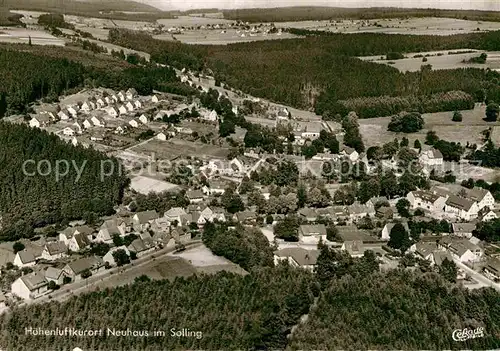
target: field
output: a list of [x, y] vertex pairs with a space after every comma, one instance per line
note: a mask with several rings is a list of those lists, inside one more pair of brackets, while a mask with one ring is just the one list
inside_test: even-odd
[[463, 122], [451, 122], [452, 112], [445, 112], [426, 114], [422, 114], [425, 121], [425, 127], [420, 132], [410, 134], [396, 133], [388, 131], [387, 127], [390, 121], [390, 117], [367, 119], [359, 119], [360, 129], [366, 147], [383, 144], [393, 140], [397, 137], [400, 139], [404, 136], [410, 140], [410, 145], [413, 145], [414, 140], [419, 139], [423, 144], [426, 135], [429, 130], [434, 130], [441, 139], [449, 141], [461, 142], [464, 146], [468, 143], [482, 145], [483, 143], [482, 132], [490, 127], [500, 125], [500, 122], [493, 123], [484, 121], [485, 111], [485, 106], [471, 110], [462, 111], [463, 118]]
[[396, 19], [346, 20], [338, 22], [334, 21], [312, 21], [284, 22], [276, 23], [276, 27], [287, 28], [297, 28], [313, 30], [322, 30], [337, 33], [358, 33], [362, 32], [375, 33], [400, 34], [423, 35], [447, 35], [469, 33], [478, 31], [483, 31], [500, 30], [500, 22], [472, 21], [449, 18], [424, 17], [422, 18]]
[[[287, 33], [276, 34], [252, 33], [246, 33], [246, 32], [234, 29], [228, 29], [226, 30], [189, 30], [185, 31], [181, 34], [174, 34], [175, 39], [187, 44], [216, 45], [225, 45], [240, 42], [248, 42], [262, 40], [284, 39], [297, 38], [298, 36]], [[162, 35], [158, 35], [153, 38], [165, 40], [164, 37], [169, 41], [168, 36]]]
[[[369, 61], [381, 64], [385, 64], [398, 69], [399, 71], [404, 72], [408, 71], [413, 72], [419, 71], [423, 65], [431, 64], [433, 70], [455, 69], [462, 68], [488, 68], [494, 70], [500, 70], [500, 52], [491, 52], [476, 50], [463, 49], [448, 51], [440, 51], [413, 53], [404, 54], [407, 58], [399, 60], [390, 61], [386, 60], [380, 56], [372, 56], [358, 57], [365, 61]], [[481, 53], [486, 53], [488, 58], [485, 64], [475, 64], [461, 62], [469, 60], [473, 57], [478, 57]], [[474, 52], [455, 54], [452, 52], [463, 52], [465, 51], [474, 51]], [[422, 55], [427, 57], [427, 61], [423, 62]], [[421, 57], [414, 57], [417, 55]]]
[[64, 40], [59, 39], [44, 31], [38, 30], [31, 30], [22, 28], [18, 28], [0, 27], [0, 42], [7, 43], [19, 43], [28, 44], [31, 37], [32, 44], [37, 45], [45, 45], [64, 46], [65, 44]]
[[226, 158], [228, 151], [215, 145], [211, 145], [187, 141], [173, 138], [166, 141], [161, 141], [156, 139], [152, 139], [144, 144], [131, 148], [134, 152], [145, 155], [150, 155], [155, 154], [156, 159], [161, 160], [161, 159], [172, 160], [180, 157], [193, 156], [195, 155], [200, 158], [207, 157]]

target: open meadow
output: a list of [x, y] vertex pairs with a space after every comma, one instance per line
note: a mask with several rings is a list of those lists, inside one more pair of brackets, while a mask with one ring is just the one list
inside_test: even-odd
[[319, 30], [337, 33], [359, 33], [363, 32], [372, 33], [400, 34], [421, 35], [448, 35], [468, 33], [480, 31], [491, 31], [500, 29], [500, 22], [473, 21], [450, 18], [421, 17], [404, 19], [399, 18], [360, 20], [326, 21], [328, 20], [318, 21], [280, 22], [275, 24], [277, 27], [286, 28], [296, 28], [312, 30]]
[[33, 30], [21, 28], [0, 27], [0, 42], [5, 43], [17, 43], [28, 44], [31, 39], [32, 44], [37, 45], [46, 45], [61, 46], [65, 46], [64, 40], [58, 38], [42, 30]]
[[[415, 72], [420, 70], [423, 65], [431, 65], [433, 70], [457, 69], [462, 68], [474, 68], [500, 70], [500, 52], [492, 52], [477, 50], [472, 50], [464, 48], [450, 51], [436, 51], [404, 54], [406, 58], [398, 60], [387, 60], [381, 56], [372, 56], [358, 57], [362, 60], [388, 65], [397, 69], [402, 72]], [[483, 53], [487, 53], [488, 57], [485, 64], [463, 62], [469, 60], [474, 57], [477, 57]], [[424, 63], [422, 55], [426, 57], [426, 61]]]
[[387, 117], [364, 119], [359, 120], [361, 133], [366, 147], [378, 145], [382, 145], [397, 138], [407, 137], [410, 141], [410, 145], [413, 145], [415, 139], [419, 139], [423, 143], [425, 139], [427, 132], [431, 130], [435, 131], [440, 138], [444, 140], [459, 142], [465, 146], [467, 143], [480, 145], [484, 143], [482, 132], [493, 126], [499, 126], [500, 122], [493, 123], [484, 121], [485, 111], [485, 106], [471, 110], [462, 111], [463, 118], [463, 122], [452, 122], [452, 116], [453, 112], [445, 112], [422, 114], [425, 124], [424, 129], [416, 133], [409, 134], [399, 133], [395, 133], [387, 130], [391, 118]]

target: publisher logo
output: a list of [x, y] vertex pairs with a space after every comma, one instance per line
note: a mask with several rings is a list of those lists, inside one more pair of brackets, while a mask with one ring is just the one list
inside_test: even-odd
[[453, 331], [452, 336], [453, 340], [463, 342], [467, 340], [472, 339], [484, 337], [484, 328], [480, 327], [479, 327], [475, 329], [470, 329], [466, 328], [462, 329], [457, 329]]

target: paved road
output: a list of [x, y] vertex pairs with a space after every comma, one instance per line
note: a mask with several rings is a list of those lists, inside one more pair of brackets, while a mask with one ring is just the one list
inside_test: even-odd
[[[97, 274], [86, 279], [62, 286], [61, 289], [49, 294], [34, 300], [27, 301], [19, 306], [35, 303], [42, 303], [56, 300], [61, 302], [74, 295], [92, 291], [95, 287], [94, 283], [100, 283], [122, 272], [126, 272], [130, 270], [136, 269], [146, 264], [150, 263], [152, 259], [169, 253], [175, 251], [175, 247], [170, 247], [155, 251], [150, 253], [137, 259], [133, 263], [126, 266], [114, 268], [100, 272]], [[195, 247], [201, 245], [201, 240], [197, 240], [185, 244], [186, 248]]]
[[488, 286], [500, 291], [500, 284], [495, 283], [482, 274], [475, 271], [461, 262], [457, 259], [454, 259], [454, 261], [457, 266], [458, 267], [462, 269], [469, 275], [477, 281], [485, 286]]

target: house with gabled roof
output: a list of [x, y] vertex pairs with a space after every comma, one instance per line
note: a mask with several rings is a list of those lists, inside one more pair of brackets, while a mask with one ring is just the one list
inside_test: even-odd
[[315, 224], [313, 225], [300, 225], [299, 230], [299, 236], [301, 237], [316, 236], [326, 237], [326, 226], [323, 224]]
[[69, 227], [59, 233], [59, 240], [63, 242], [67, 245], [69, 244], [69, 240], [75, 235], [81, 233], [88, 237], [89, 239], [91, 238], [93, 233], [94, 233], [94, 229], [86, 225], [82, 225], [82, 226]]
[[486, 264], [483, 269], [484, 272], [487, 277], [496, 281], [500, 280], [500, 259], [496, 258], [489, 258], [486, 263]]
[[350, 256], [356, 258], [363, 257], [366, 250], [366, 249], [362, 241], [358, 240], [353, 240], [355, 241], [347, 241], [343, 242], [341, 249], [342, 251], [346, 251]]
[[50, 292], [48, 288], [48, 282], [43, 274], [38, 272], [33, 272], [22, 276], [12, 283], [11, 288], [12, 294], [26, 300], [30, 300], [38, 298]]
[[124, 102], [127, 98], [126, 93], [124, 91], [120, 91], [116, 96], [118, 97], [120, 101]]
[[159, 101], [158, 97], [155, 95], [154, 94], [151, 98], [151, 102], [154, 103], [158, 103]]
[[301, 218], [309, 222], [315, 222], [318, 218], [318, 214], [316, 210], [314, 208], [304, 207], [297, 212], [299, 216], [299, 218]]
[[104, 119], [94, 116], [91, 117], [91, 122], [92, 122], [94, 126], [99, 127], [105, 127], [106, 123], [104, 120]]
[[143, 114], [137, 119], [142, 123], [142, 124], [147, 125], [148, 123], [149, 122], [147, 117]]
[[419, 160], [422, 165], [427, 166], [431, 166], [442, 165], [444, 161], [442, 153], [439, 150], [432, 148], [431, 149], [424, 151], [423, 150], [419, 156]]
[[452, 223], [452, 225], [453, 235], [458, 237], [471, 238], [476, 227], [476, 223]]
[[78, 259], [67, 264], [63, 269], [64, 274], [65, 274], [73, 280], [71, 281], [77, 281], [82, 279], [82, 273], [88, 271], [93, 275], [103, 270], [104, 270], [104, 263], [102, 259], [95, 256], [87, 257]]
[[[384, 240], [389, 240], [390, 238], [390, 234], [392, 230], [396, 223], [386, 223], [381, 233], [381, 239]], [[410, 234], [410, 230], [407, 222], [405, 221], [401, 222], [400, 222], [403, 226], [405, 230], [408, 234]]]
[[414, 191], [407, 194], [407, 198], [411, 205], [411, 209], [415, 209], [419, 208], [430, 212], [436, 214], [442, 213], [444, 210], [446, 202], [448, 196], [444, 197], [438, 194], [434, 193], [430, 191], [422, 190]]
[[469, 189], [465, 188], [466, 198], [477, 203], [479, 210], [481, 210], [486, 207], [490, 208], [494, 208], [495, 204], [495, 200], [491, 192], [485, 189], [478, 187], [474, 187], [473, 189]]
[[63, 281], [65, 276], [63, 271], [64, 270], [53, 267], [48, 267], [44, 272], [45, 280], [46, 278], [47, 282], [53, 281], [58, 285], [62, 285], [64, 281]]
[[181, 217], [187, 214], [185, 210], [183, 208], [179, 207], [174, 207], [165, 212], [164, 216], [168, 222], [173, 223], [171, 222], [178, 221], [176, 222], [180, 224], [181, 222]]
[[500, 210], [497, 209], [493, 210], [492, 210], [488, 207], [484, 207], [483, 209], [479, 211], [478, 216], [478, 220], [482, 222], [487, 222], [496, 219], [500, 218]]
[[36, 263], [36, 258], [32, 251], [27, 249], [26, 249], [16, 253], [13, 263], [16, 266], [20, 268], [34, 266]]
[[133, 119], [128, 122], [130, 126], [134, 128], [138, 128], [141, 124], [142, 126], [142, 122], [140, 122], [140, 120], [136, 118]]
[[274, 262], [276, 266], [281, 262], [285, 261], [289, 263], [293, 267], [297, 267], [307, 269], [312, 271], [316, 265], [320, 252], [319, 250], [307, 250], [303, 248], [287, 248], [275, 251], [274, 252]]
[[49, 115], [45, 114], [39, 114], [32, 118], [29, 123], [29, 126], [33, 128], [39, 128], [47, 126], [51, 121]]
[[80, 110], [87, 113], [89, 112], [93, 109], [89, 102], [85, 101], [81, 106]]
[[130, 112], [133, 112], [135, 108], [134, 104], [131, 103], [133, 102], [128, 101], [125, 105], [126, 109]]
[[114, 106], [110, 106], [105, 109], [105, 110], [108, 115], [112, 117], [118, 117], [120, 113], [120, 111]]
[[233, 220], [244, 225], [252, 225], [256, 224], [257, 216], [256, 212], [252, 211], [240, 211], [242, 212], [238, 212], [233, 215]]
[[120, 115], [123, 115], [128, 113], [128, 111], [126, 107], [127, 106], [121, 105], [118, 109]]
[[154, 242], [152, 238], [148, 238], [144, 239], [136, 239], [127, 247], [129, 251], [134, 252], [136, 253], [137, 257], [140, 257], [155, 250], [156, 247]]
[[67, 110], [73, 118], [77, 118], [79, 109], [78, 105], [72, 105], [74, 106], [69, 106], [68, 105]]
[[132, 222], [134, 229], [138, 231], [142, 231], [148, 229], [153, 221], [159, 218], [159, 217], [158, 213], [154, 210], [152, 211], [145, 211], [136, 213], [132, 218]]
[[60, 120], [64, 121], [69, 120], [72, 116], [68, 110], [66, 109], [61, 109], [57, 114]]
[[67, 256], [67, 254], [68, 248], [64, 242], [60, 241], [54, 241], [56, 242], [51, 242], [46, 244], [43, 249], [41, 256], [41, 258], [51, 261], [55, 260], [60, 259]]
[[143, 107], [143, 106], [140, 100], [134, 100], [134, 102], [133, 103], [135, 108], [138, 109]]
[[202, 191], [200, 190], [192, 190], [186, 192], [186, 197], [190, 202], [191, 203], [198, 203], [203, 201], [204, 200], [204, 196]]
[[102, 108], [106, 106], [107, 104], [104, 100], [103, 98], [99, 98], [96, 100], [96, 104], [98, 108]]
[[73, 237], [68, 240], [68, 249], [74, 252], [77, 252], [86, 248], [90, 245], [91, 241], [87, 235], [83, 233], [78, 233], [74, 235], [73, 236]]
[[455, 219], [460, 219], [466, 221], [470, 221], [478, 217], [479, 210], [477, 202], [468, 199], [453, 195], [450, 195], [445, 204], [445, 215], [450, 218]]
[[129, 88], [126, 92], [126, 99], [128, 100], [132, 100], [138, 96], [138, 93], [136, 89], [134, 88]]

